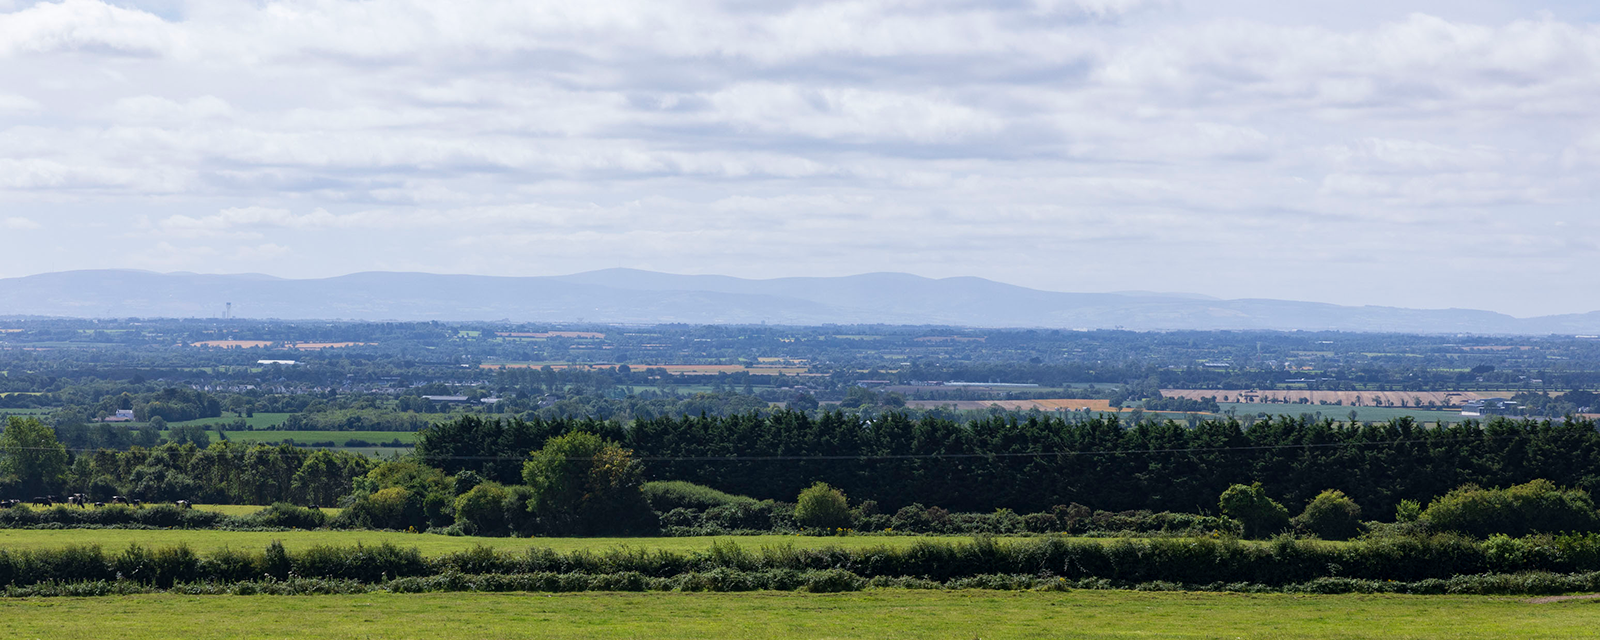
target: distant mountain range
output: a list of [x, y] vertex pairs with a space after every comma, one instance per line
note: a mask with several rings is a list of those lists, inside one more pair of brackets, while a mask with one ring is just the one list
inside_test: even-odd
[[1194, 295], [1143, 292], [1065, 293], [1036, 290], [973, 277], [933, 279], [898, 273], [758, 280], [721, 276], [686, 276], [627, 269], [611, 269], [564, 276], [512, 277], [372, 272], [330, 278], [294, 280], [256, 274], [213, 275], [117, 270], [71, 271], [0, 280], [0, 316], [133, 317], [218, 317], [229, 301], [236, 317], [293, 319], [510, 321], [731, 324], [876, 324], [1155, 330], [1330, 330], [1372, 332], [1520, 334], [1600, 334], [1600, 312], [1521, 319], [1493, 312], [1461, 309], [1426, 310], [1257, 299], [1221, 300]]

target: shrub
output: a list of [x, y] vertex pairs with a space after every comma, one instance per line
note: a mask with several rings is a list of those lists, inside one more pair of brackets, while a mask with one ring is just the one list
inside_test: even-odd
[[823, 482], [818, 482], [800, 492], [795, 509], [795, 522], [805, 528], [848, 528], [851, 524], [851, 516], [846, 498], [843, 492]]
[[573, 432], [550, 440], [524, 464], [523, 477], [534, 494], [527, 507], [538, 517], [540, 526], [550, 533], [602, 534], [639, 533], [655, 529], [658, 525], [641, 491], [642, 472], [631, 451], [593, 434], [582, 432]]
[[1415, 500], [1404, 499], [1399, 502], [1396, 508], [1396, 522], [1401, 523], [1408, 523], [1418, 521], [1422, 512], [1422, 508], [1419, 502]]
[[1579, 489], [1562, 489], [1547, 480], [1538, 479], [1505, 489], [1484, 489], [1471, 485], [1463, 486], [1433, 501], [1421, 515], [1437, 531], [1455, 531], [1481, 538], [1497, 533], [1518, 536], [1539, 532], [1594, 531], [1600, 523], [1592, 500], [1588, 493]]
[[249, 521], [258, 526], [303, 529], [315, 529], [324, 526], [328, 519], [325, 513], [318, 509], [313, 509], [282, 502], [278, 502], [250, 516]]
[[465, 493], [457, 497], [454, 504], [457, 523], [465, 525], [464, 530], [477, 535], [493, 535], [505, 530], [505, 501], [509, 495], [499, 483], [485, 482], [476, 485]]
[[1347, 540], [1361, 534], [1360, 508], [1353, 500], [1340, 491], [1330, 489], [1322, 492], [1309, 503], [1301, 515], [1292, 520], [1296, 528], [1302, 531], [1314, 534], [1325, 540]]
[[748, 497], [730, 494], [705, 486], [683, 481], [657, 481], [643, 483], [640, 487], [646, 501], [656, 511], [664, 513], [679, 508], [706, 510], [729, 504], [755, 504], [756, 500]]
[[1219, 504], [1224, 514], [1237, 520], [1243, 525], [1245, 536], [1253, 538], [1265, 538], [1283, 530], [1289, 523], [1288, 511], [1280, 504], [1268, 497], [1258, 481], [1249, 486], [1237, 484], [1233, 485], [1220, 495]]

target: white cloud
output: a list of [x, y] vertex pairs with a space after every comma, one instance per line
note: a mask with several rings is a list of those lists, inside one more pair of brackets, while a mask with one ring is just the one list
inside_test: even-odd
[[[769, 276], [883, 270], [982, 275], [1063, 290], [1153, 289], [1431, 306], [1483, 304], [1449, 282], [1490, 282], [1535, 261], [1523, 253], [1502, 263], [1483, 237], [1513, 237], [1569, 290], [1600, 290], [1600, 276], [1561, 250], [1589, 230], [1600, 154], [1600, 27], [1520, 8], [1510, 20], [1397, 12], [1391, 3], [1352, 1], [1345, 21], [1295, 19], [1294, 3], [1250, 12], [1174, 0], [881, 0], [754, 4], [711, 0], [548, 3], [294, 0], [125, 3], [67, 0], [0, 7], [0, 206], [11, 217], [52, 222], [38, 234], [115, 257], [115, 243], [129, 236], [172, 243], [128, 266], [227, 270], [233, 263], [292, 276], [384, 268], [531, 274], [620, 265]], [[1514, 309], [1600, 309], [1600, 298], [1542, 297], [1538, 287], [1515, 287]], [[1414, 283], [1353, 287], [1338, 274], [1376, 268], [1349, 257], [1374, 255]], [[34, 243], [0, 255], [0, 275], [35, 270], [54, 245]], [[1481, 260], [1431, 260], [1469, 246]]]
[[27, 218], [21, 217], [8, 217], [0, 220], [0, 228], [4, 228], [10, 230], [31, 230], [41, 228], [41, 225]]

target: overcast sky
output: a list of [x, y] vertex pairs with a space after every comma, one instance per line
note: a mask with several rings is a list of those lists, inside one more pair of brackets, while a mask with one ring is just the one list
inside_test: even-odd
[[1474, 307], [1526, 316], [1600, 309], [1600, 2], [990, 0], [881, 2], [226, 0], [0, 2], [0, 277], [96, 267], [320, 277], [372, 270], [541, 276], [612, 267], [764, 277], [898, 271], [933, 277], [971, 275], [1056, 291], [1148, 290], [1415, 307]]

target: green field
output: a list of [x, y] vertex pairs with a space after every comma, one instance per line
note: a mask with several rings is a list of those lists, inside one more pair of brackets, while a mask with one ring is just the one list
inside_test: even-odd
[[370, 594], [347, 596], [196, 596], [164, 595], [0, 600], [5, 638], [95, 639], [106, 638], [416, 638], [637, 638], [668, 639], [825, 638], [1034, 639], [1047, 638], [1408, 639], [1412, 638], [1592, 638], [1600, 621], [1600, 606], [1589, 600], [1538, 604], [1523, 599], [1462, 596], [1263, 595], [1105, 591], [1039, 592], [871, 590], [846, 594], [752, 593], [603, 593], [547, 594], [504, 593]]
[[[243, 418], [248, 425], [255, 429], [263, 429], [276, 426], [287, 420], [294, 413], [257, 413], [251, 416]], [[242, 418], [230, 415], [225, 415], [220, 417], [210, 418], [203, 418], [194, 420], [171, 422], [167, 424], [178, 426], [209, 426], [219, 424], [227, 426]], [[134, 425], [141, 425], [145, 423], [127, 423]]]
[[[307, 443], [333, 441], [339, 446], [351, 439], [361, 439], [372, 443], [387, 442], [397, 439], [405, 443], [415, 443], [417, 432], [379, 431], [225, 431], [227, 438], [239, 443], [277, 443], [292, 439], [297, 443], [303, 445]], [[164, 437], [171, 432], [162, 432]]]
[[1444, 420], [1454, 424], [1471, 418], [1460, 415], [1459, 411], [1422, 410], [1396, 407], [1379, 407], [1274, 403], [1219, 403], [1220, 408], [1225, 412], [1229, 409], [1234, 409], [1237, 416], [1253, 415], [1263, 413], [1274, 416], [1279, 415], [1299, 416], [1303, 413], [1315, 414], [1320, 412], [1322, 417], [1346, 422], [1352, 409], [1356, 411], [1358, 421], [1382, 422], [1401, 417], [1411, 417], [1419, 422], [1434, 423]]
[[622, 547], [683, 552], [708, 549], [717, 541], [730, 541], [750, 549], [791, 545], [797, 548], [857, 548], [887, 546], [909, 546], [920, 540], [945, 542], [968, 541], [971, 537], [951, 536], [859, 536], [831, 537], [780, 535], [711, 537], [601, 538], [528, 538], [449, 536], [398, 532], [329, 530], [260, 532], [243, 531], [138, 529], [0, 529], [0, 549], [32, 549], [59, 548], [71, 545], [98, 545], [108, 552], [119, 552], [133, 542], [145, 546], [167, 547], [182, 544], [202, 553], [222, 548], [260, 549], [277, 539], [289, 550], [302, 550], [316, 545], [333, 546], [375, 545], [387, 542], [403, 548], [417, 548], [425, 555], [439, 555], [473, 548], [480, 545], [503, 549], [549, 548], [562, 552], [585, 550], [600, 552]]

